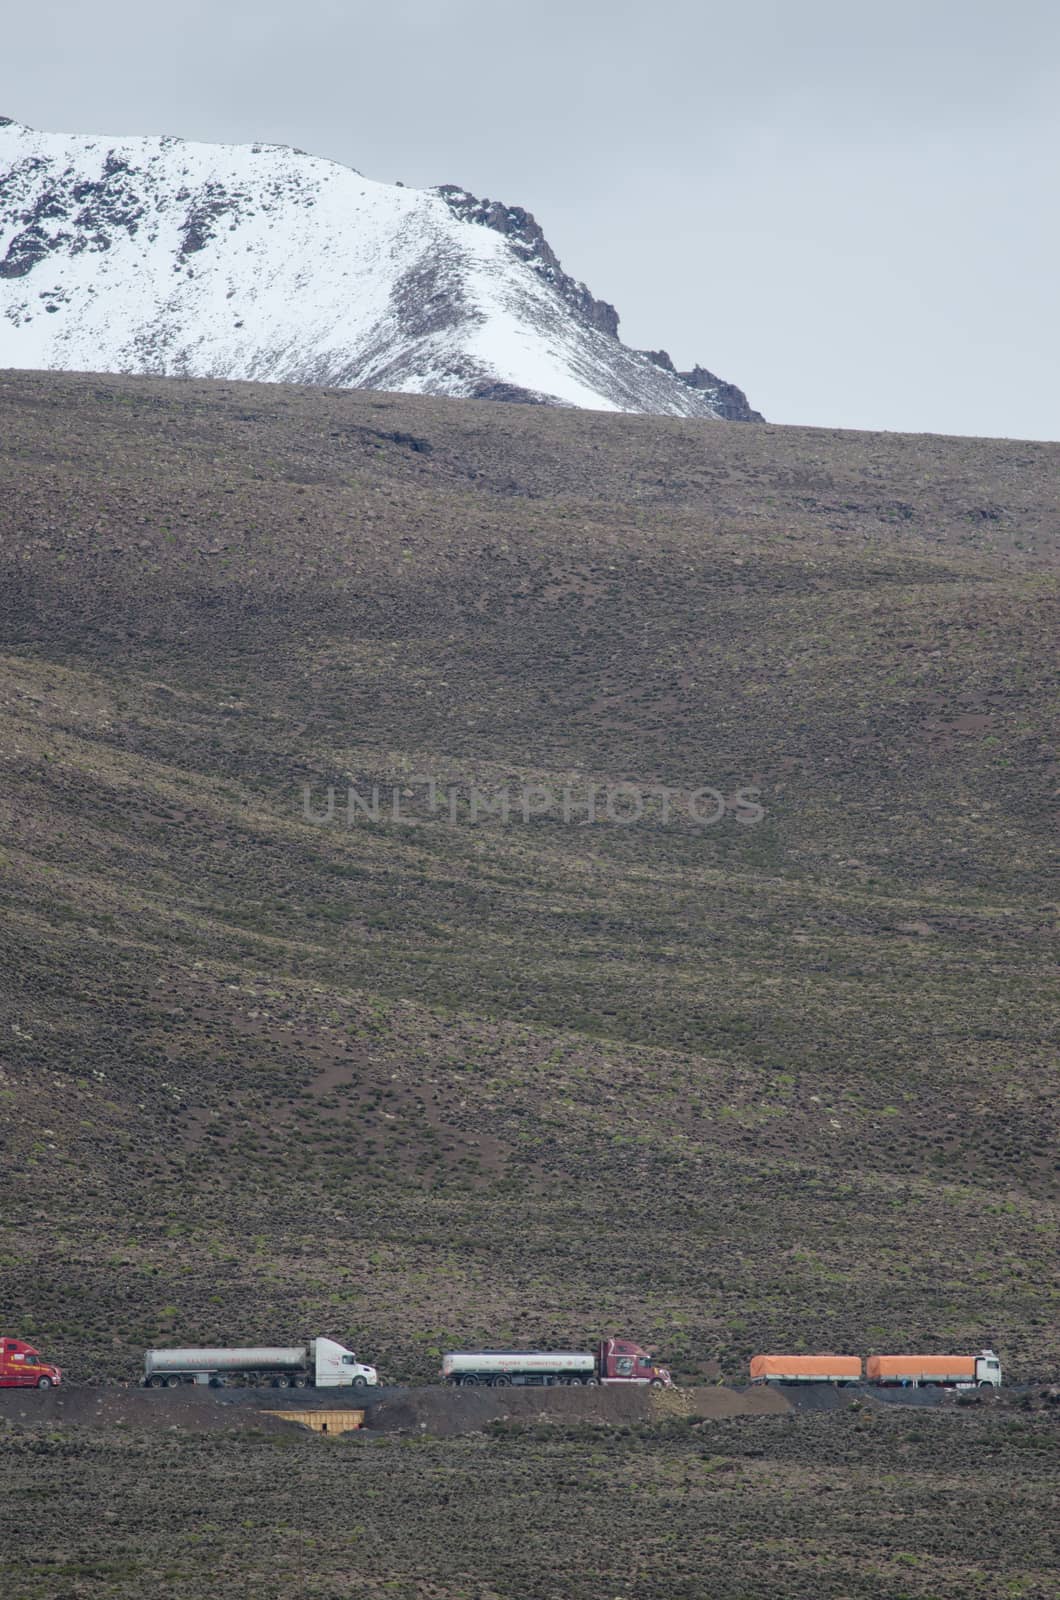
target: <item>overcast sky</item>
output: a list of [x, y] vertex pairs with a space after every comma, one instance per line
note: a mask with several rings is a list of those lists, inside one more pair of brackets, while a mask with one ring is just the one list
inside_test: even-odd
[[424, 186], [449, 181], [533, 211], [567, 270], [617, 306], [626, 343], [669, 350], [679, 367], [699, 362], [742, 386], [771, 422], [1060, 439], [1057, 176], [1060, 147], [1060, 5], [1050, 0], [662, 0], [653, 3], [468, 0], [196, 0], [159, 8], [139, 0], [39, 0], [6, 10], [0, 76], [0, 112], [39, 128], [108, 134], [169, 133], [210, 141], [286, 143], [354, 166], [372, 178]]

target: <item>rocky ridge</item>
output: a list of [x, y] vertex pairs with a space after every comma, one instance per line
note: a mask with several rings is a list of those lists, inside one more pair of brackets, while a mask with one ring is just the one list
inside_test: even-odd
[[34, 132], [10, 118], [0, 118], [0, 366], [253, 379], [536, 402], [620, 411], [758, 421], [741, 391], [698, 366], [679, 373], [666, 352], [641, 353], [621, 344], [616, 309], [566, 273], [532, 214], [447, 184], [430, 191], [377, 183], [356, 171], [284, 146], [208, 146], [170, 137], [119, 139]]

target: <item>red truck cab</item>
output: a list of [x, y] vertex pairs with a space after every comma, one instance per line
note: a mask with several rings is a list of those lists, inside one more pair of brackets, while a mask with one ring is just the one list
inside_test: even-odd
[[629, 1383], [657, 1387], [672, 1387], [672, 1379], [669, 1370], [656, 1365], [649, 1353], [640, 1346], [630, 1341], [610, 1337], [602, 1341], [598, 1347], [597, 1360], [600, 1382], [605, 1385]]
[[44, 1361], [34, 1347], [18, 1339], [0, 1336], [0, 1387], [32, 1387], [45, 1390], [62, 1383], [62, 1375], [59, 1368]]

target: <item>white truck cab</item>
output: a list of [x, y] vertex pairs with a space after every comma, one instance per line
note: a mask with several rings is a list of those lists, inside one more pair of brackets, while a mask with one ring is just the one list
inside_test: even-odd
[[376, 1367], [358, 1362], [356, 1355], [337, 1342], [326, 1338], [318, 1337], [310, 1342], [310, 1353], [314, 1368], [315, 1387], [353, 1386], [358, 1388], [378, 1385], [378, 1373]]
[[983, 1349], [975, 1359], [975, 1382], [980, 1387], [1000, 1387], [1002, 1382], [1001, 1366], [999, 1358], [993, 1350]]

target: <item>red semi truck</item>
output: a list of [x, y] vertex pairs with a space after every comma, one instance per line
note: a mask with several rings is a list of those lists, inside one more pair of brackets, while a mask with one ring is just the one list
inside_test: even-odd
[[43, 1361], [38, 1351], [26, 1342], [10, 1337], [0, 1336], [0, 1388], [11, 1387], [31, 1387], [46, 1390], [61, 1383], [62, 1376], [60, 1368]]
[[558, 1385], [647, 1385], [655, 1387], [672, 1386], [671, 1373], [666, 1369], [656, 1365], [647, 1351], [630, 1341], [610, 1337], [601, 1341], [594, 1351], [490, 1350], [448, 1352], [443, 1356], [441, 1374], [443, 1381], [461, 1386]]

